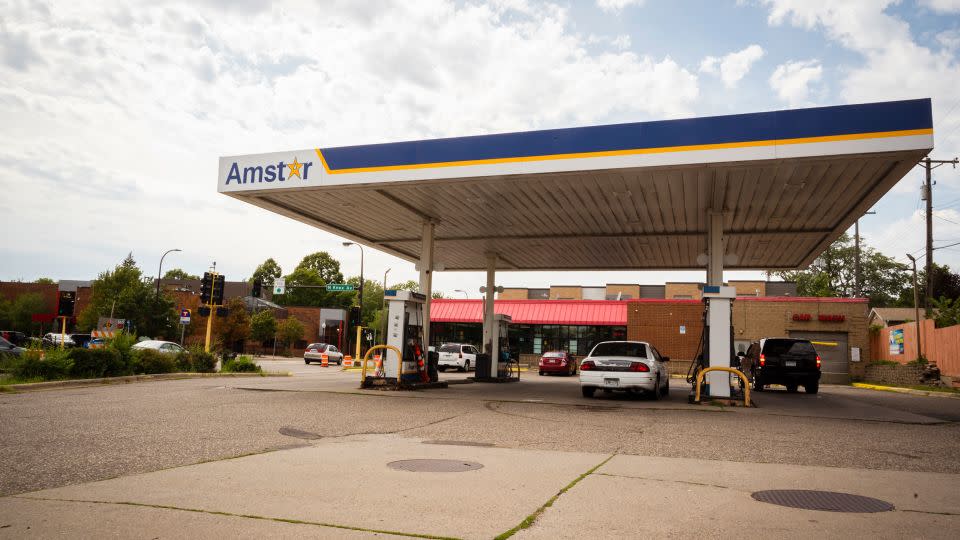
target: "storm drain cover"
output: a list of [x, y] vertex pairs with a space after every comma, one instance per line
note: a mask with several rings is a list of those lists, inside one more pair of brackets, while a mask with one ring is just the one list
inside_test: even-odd
[[874, 513], [894, 510], [894, 506], [888, 502], [873, 498], [857, 495], [835, 492], [808, 490], [768, 490], [752, 493], [752, 498], [758, 501], [794, 508], [825, 511], [857, 513]]
[[283, 427], [279, 429], [279, 433], [283, 435], [303, 439], [310, 440], [314, 440], [322, 438], [322, 436], [318, 434], [301, 430], [295, 428], [287, 427]]
[[460, 460], [440, 459], [412, 459], [391, 462], [386, 465], [393, 469], [414, 472], [462, 472], [479, 469], [484, 466], [479, 463]]

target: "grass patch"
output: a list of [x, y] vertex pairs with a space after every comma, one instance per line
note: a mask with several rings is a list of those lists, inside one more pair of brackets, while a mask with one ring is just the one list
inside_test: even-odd
[[865, 384], [895, 388], [902, 388], [923, 391], [945, 393], [949, 394], [960, 395], [960, 389], [948, 387], [943, 387], [923, 385], [904, 385], [892, 383], [876, 382], [864, 381]]
[[568, 491], [585, 478], [593, 473], [612, 459], [615, 454], [612, 454], [603, 461], [576, 478], [562, 489], [534, 512], [525, 518], [521, 523], [509, 530], [495, 537], [495, 540], [504, 540], [509, 538], [521, 530], [531, 527], [547, 508], [551, 507], [558, 498]]

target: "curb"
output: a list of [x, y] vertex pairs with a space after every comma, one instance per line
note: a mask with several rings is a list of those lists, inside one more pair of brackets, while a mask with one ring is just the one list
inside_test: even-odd
[[943, 392], [935, 391], [928, 391], [896, 387], [854, 382], [851, 386], [858, 388], [914, 395], [921, 396], [960, 399], [960, 393]]
[[117, 384], [127, 384], [139, 382], [201, 378], [240, 377], [283, 376], [291, 376], [285, 372], [264, 372], [262, 373], [177, 373], [141, 375], [88, 379], [65, 380], [6, 385], [2, 387], [18, 392], [25, 391], [38, 391], [58, 389]]

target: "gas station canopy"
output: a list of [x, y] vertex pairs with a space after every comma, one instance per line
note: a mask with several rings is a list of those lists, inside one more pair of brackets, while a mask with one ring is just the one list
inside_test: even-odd
[[721, 214], [725, 241], [725, 269], [789, 269], [806, 266], [902, 178], [933, 146], [931, 101], [926, 99], [757, 113], [345, 147], [321, 148], [220, 158], [218, 190], [227, 195], [416, 263], [421, 260], [422, 225], [433, 222], [437, 270], [485, 270], [489, 253], [497, 254], [497, 266], [502, 270], [703, 269], [710, 215]]

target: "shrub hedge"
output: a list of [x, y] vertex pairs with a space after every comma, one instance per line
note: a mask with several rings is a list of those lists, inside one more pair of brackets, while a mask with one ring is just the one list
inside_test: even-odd
[[131, 366], [123, 360], [121, 353], [117, 350], [112, 348], [90, 349], [77, 348], [69, 350], [68, 356], [74, 362], [70, 373], [71, 377], [78, 378], [96, 378], [128, 375], [132, 373]]
[[232, 359], [227, 359], [223, 361], [221, 371], [226, 372], [252, 372], [257, 373], [262, 372], [262, 368], [253, 361], [251, 357], [242, 355]]

